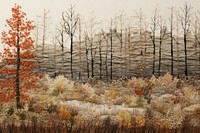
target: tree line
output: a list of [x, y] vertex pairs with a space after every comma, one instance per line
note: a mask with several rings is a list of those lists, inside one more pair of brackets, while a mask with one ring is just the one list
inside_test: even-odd
[[[142, 11], [135, 11], [134, 16], [127, 16], [123, 13], [111, 18], [109, 23], [106, 26], [100, 22], [93, 16], [87, 21], [84, 21], [81, 17], [75, 10], [75, 6], [71, 5], [67, 10], [62, 13], [61, 17], [61, 21], [55, 32], [54, 36], [55, 40], [54, 47], [61, 48], [61, 56], [56, 56], [57, 60], [62, 59], [61, 66], [59, 69], [60, 73], [65, 74], [71, 73], [70, 79], [78, 78], [74, 76], [75, 71], [79, 71], [77, 76], [81, 77], [81, 67], [77, 67], [80, 70], [76, 70], [77, 65], [76, 61], [81, 62], [84, 60], [84, 64], [86, 68], [87, 78], [92, 77], [97, 77], [101, 79], [103, 75], [108, 79], [112, 80], [116, 76], [113, 72], [117, 64], [117, 70], [121, 76], [129, 77], [135, 74], [130, 72], [133, 69], [131, 59], [140, 55], [139, 61], [137, 63], [138, 67], [134, 69], [139, 72], [138, 76], [145, 76], [145, 68], [151, 65], [151, 69], [148, 69], [148, 74], [151, 70], [151, 74], [160, 76], [163, 72], [168, 72], [175, 76], [183, 76], [187, 77], [193, 75], [198, 75], [200, 70], [200, 54], [199, 31], [200, 27], [199, 16], [199, 11], [194, 12], [191, 5], [186, 4], [182, 7], [178, 8], [173, 7], [169, 8], [169, 15], [164, 17], [160, 13], [158, 8], [156, 8], [149, 22]], [[168, 66], [170, 63], [170, 69], [164, 70], [163, 65], [165, 62], [164, 55], [167, 50], [168, 54]], [[49, 12], [44, 12], [43, 22], [42, 26], [47, 19], [45, 16]], [[152, 56], [148, 63], [148, 64], [144, 61], [151, 56]], [[70, 69], [65, 65], [63, 64], [70, 64]], [[68, 49], [70, 49], [70, 55], [67, 54]], [[98, 72], [95, 71], [98, 63]], [[45, 27], [40, 27], [43, 31], [45, 30]], [[41, 43], [43, 48], [44, 48], [45, 43]], [[194, 66], [195, 72], [191, 72]], [[35, 40], [38, 40], [38, 33], [37, 35]], [[193, 66], [188, 70], [189, 65]], [[40, 40], [44, 42], [44, 37]], [[46, 52], [42, 48], [42, 53]], [[74, 56], [79, 55], [79, 59]], [[68, 56], [70, 56], [70, 60], [67, 60]], [[59, 55], [55, 51], [55, 55]], [[41, 61], [41, 68], [43, 61]], [[48, 47], [47, 43], [46, 47]]]

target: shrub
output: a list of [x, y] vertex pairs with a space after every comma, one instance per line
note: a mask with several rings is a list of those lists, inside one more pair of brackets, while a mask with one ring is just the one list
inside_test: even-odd
[[136, 126], [142, 127], [145, 126], [146, 121], [144, 117], [140, 115], [137, 115], [135, 118]]
[[132, 126], [132, 118], [130, 113], [128, 112], [119, 112], [117, 116], [119, 124], [120, 127], [124, 127], [131, 128]]
[[59, 112], [59, 116], [61, 120], [66, 120], [64, 121], [70, 120], [71, 116], [71, 112], [68, 110], [66, 106], [62, 105], [60, 108]]
[[74, 82], [69, 80], [62, 75], [60, 75], [56, 77], [52, 82], [49, 87], [49, 91], [51, 95], [56, 96], [58, 96], [58, 94], [62, 94], [65, 90], [72, 90], [74, 87]]

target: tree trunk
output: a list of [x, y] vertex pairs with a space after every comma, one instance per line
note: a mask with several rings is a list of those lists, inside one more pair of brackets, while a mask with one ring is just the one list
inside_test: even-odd
[[70, 52], [71, 58], [70, 63], [71, 61], [70, 65], [71, 75], [71, 79], [73, 79], [73, 34], [71, 34], [71, 47]]
[[20, 64], [20, 50], [19, 39], [19, 35], [17, 35], [17, 43], [18, 47], [17, 48], [17, 60], [16, 75], [16, 106], [18, 110], [20, 107], [20, 82], [19, 78]]
[[[155, 42], [153, 42], [153, 66], [152, 70], [153, 68], [152, 72], [153, 76], [155, 73], [154, 68], [155, 70], [155, 50], [156, 46], [155, 48]], [[154, 41], [155, 41], [155, 40], [154, 39]]]
[[120, 69], [121, 73], [120, 78], [123, 74], [122, 69], [122, 62], [123, 58], [122, 60], [122, 53], [123, 43], [122, 38], [123, 40], [122, 36], [123, 37], [122, 33], [123, 35], [122, 31], [122, 27], [121, 29], [120, 36]]
[[91, 61], [92, 73], [92, 77], [94, 77], [94, 61], [93, 57]]
[[170, 34], [171, 40], [171, 74], [173, 77], [174, 73], [173, 70], [174, 66], [173, 61], [174, 61], [173, 52], [173, 6], [171, 9], [171, 21], [170, 19], [171, 23], [170, 26], [171, 30]]
[[188, 73], [187, 60], [187, 36], [185, 32], [184, 34], [184, 44], [185, 58], [185, 72], [186, 80], [188, 77]]
[[99, 70], [100, 76], [99, 74], [100, 81], [102, 78], [102, 57], [101, 44], [101, 40], [99, 43], [99, 58], [100, 64], [99, 62], [100, 72]]
[[106, 69], [105, 67], [106, 71], [106, 78], [107, 82], [109, 78], [108, 75], [108, 39], [106, 37], [106, 58], [105, 56], [106, 60], [105, 58]]
[[172, 34], [173, 30], [171, 27], [171, 35], [170, 33], [171, 37], [171, 73], [172, 77], [174, 73], [173, 72], [173, 66], [174, 68], [173, 62], [174, 58], [173, 60], [173, 32]]
[[160, 37], [160, 39], [159, 52], [159, 64], [158, 69], [159, 77], [161, 74], [160, 75], [161, 66], [161, 51], [162, 41]]
[[128, 52], [129, 56], [128, 59], [129, 57], [128, 61], [129, 59], [128, 66], [128, 77], [131, 78], [131, 41], [130, 37], [131, 39], [130, 35], [131, 37], [130, 28], [129, 26], [128, 33]]
[[113, 49], [112, 51], [113, 47], [112, 32], [112, 29], [110, 30], [111, 34], [110, 32], [110, 36], [111, 50], [111, 55], [110, 68], [111, 66], [110, 71], [110, 78], [112, 81], [112, 75], [113, 69], [112, 71], [113, 67], [112, 68], [113, 63], [112, 60], [113, 62]]
[[88, 55], [87, 42], [87, 38], [85, 38], [85, 48], [86, 52], [85, 50], [86, 54], [86, 59], [87, 73], [87, 74], [88, 79], [90, 74], [89, 69], [89, 62]]

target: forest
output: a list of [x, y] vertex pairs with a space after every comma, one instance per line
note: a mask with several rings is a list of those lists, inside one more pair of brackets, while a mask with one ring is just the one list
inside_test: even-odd
[[51, 44], [46, 44], [48, 26], [47, 25], [49, 16], [48, 15], [49, 12], [44, 10], [44, 15], [38, 23], [41, 27], [36, 28], [35, 38], [36, 50], [38, 54], [37, 60], [40, 64], [40, 71], [47, 73], [53, 76], [60, 74], [64, 74], [67, 78], [85, 82], [89, 78], [95, 78], [106, 81], [115, 80], [122, 77], [129, 78], [133, 76], [142, 77], [149, 77], [152, 75], [158, 76], [163, 75], [168, 72], [175, 77], [198, 77], [200, 70], [200, 59], [199, 28], [199, 12], [194, 13], [192, 6], [187, 4], [179, 10], [172, 6], [169, 11], [169, 15], [165, 18], [159, 14], [159, 10], [156, 8], [149, 22], [146, 19], [142, 11], [135, 11], [135, 16], [127, 16], [122, 13], [110, 19], [110, 23], [105, 26], [93, 16], [87, 20], [82, 22], [81, 16], [75, 12], [75, 8], [72, 4], [69, 9], [62, 14], [62, 19], [59, 25], [56, 29], [55, 35], [53, 35]]
[[1, 32], [1, 44], [4, 48], [0, 53], [1, 64], [0, 65], [0, 132], [7, 133], [25, 133], [29, 132], [38, 133], [81, 133], [106, 133], [148, 133], [162, 132], [177, 133], [197, 133], [200, 129], [200, 30], [200, 12], [193, 10], [192, 6], [185, 3], [184, 7], [170, 7], [168, 16], [162, 16], [156, 7], [151, 18], [147, 19], [142, 10], [134, 12], [132, 17], [122, 13], [115, 16], [106, 24], [100, 21], [93, 16], [89, 20], [85, 20], [76, 11], [76, 7], [72, 5], [60, 14], [61, 19], [54, 32], [50, 31], [50, 11], [45, 9], [42, 15], [38, 16], [38, 20], [33, 21], [28, 19], [26, 14], [21, 6], [16, 4], [11, 10], [10, 17], [6, 21], [6, 30]]

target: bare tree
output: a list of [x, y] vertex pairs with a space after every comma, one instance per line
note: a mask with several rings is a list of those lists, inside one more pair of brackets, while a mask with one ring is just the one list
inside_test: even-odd
[[43, 21], [43, 28], [42, 41], [42, 54], [44, 54], [44, 50], [46, 38], [47, 24], [47, 19], [49, 18], [48, 15], [50, 11], [48, 10], [47, 12], [44, 8]]
[[56, 58], [57, 50], [57, 43], [56, 39], [57, 41], [56, 36], [56, 31], [55, 34], [52, 38], [52, 40], [54, 48], [53, 59], [53, 63], [55, 76], [58, 76], [56, 75], [57, 71], [56, 73], [57, 68], [57, 64], [56, 66], [57, 62], [57, 56]]
[[127, 29], [126, 27], [126, 41], [128, 44], [128, 76], [130, 79], [131, 75], [131, 29], [130, 24]]
[[141, 8], [139, 12], [136, 12], [136, 17], [138, 21], [137, 21], [136, 25], [138, 26], [139, 30], [139, 46], [138, 46], [140, 53], [140, 61], [139, 66], [140, 76], [143, 77], [143, 73], [145, 66], [145, 51], [146, 53], [145, 48], [145, 42], [143, 36], [145, 36], [145, 31], [144, 33], [145, 25], [145, 19], [146, 19], [142, 11], [142, 10]]
[[96, 27], [98, 24], [98, 23], [95, 19], [95, 17], [91, 16], [91, 17], [88, 24], [90, 25], [86, 25], [86, 29], [90, 29], [86, 31], [87, 38], [90, 45], [90, 49], [91, 65], [91, 77], [94, 77], [94, 63], [96, 52], [97, 47], [94, 45], [95, 38], [94, 36], [96, 31]]
[[[119, 23], [119, 33], [116, 32], [116, 36], [117, 36], [120, 42], [119, 52], [120, 54], [119, 58], [120, 60], [120, 76], [124, 75], [123, 74], [123, 70], [122, 72], [123, 67], [122, 69], [123, 64], [122, 66], [123, 59], [122, 55], [123, 51], [123, 46], [124, 48], [123, 43], [124, 45], [123, 39], [123, 35], [124, 21], [124, 16], [125, 16], [122, 12], [120, 15], [115, 18], [115, 26], [117, 27]], [[117, 31], [117, 28], [116, 29]]]
[[176, 22], [175, 20], [176, 24], [175, 22], [176, 28], [176, 38], [173, 39], [176, 41], [176, 57], [177, 59], [176, 58], [177, 62], [177, 77], [179, 77], [180, 71], [180, 54], [179, 43], [180, 45], [179, 38], [179, 34], [180, 32], [179, 27], [180, 29], [179, 17], [180, 15], [178, 11], [177, 10], [175, 15], [176, 17]]
[[188, 77], [188, 66], [187, 51], [187, 39], [190, 28], [191, 22], [191, 12], [192, 8], [190, 4], [189, 7], [187, 3], [185, 3], [184, 8], [181, 8], [183, 15], [181, 17], [181, 23], [183, 30], [184, 47], [185, 59], [185, 75], [187, 79]]
[[111, 81], [113, 79], [112, 75], [113, 77], [113, 25], [112, 27], [113, 23], [111, 18], [110, 29], [109, 37], [110, 39], [110, 77]]
[[156, 7], [153, 17], [151, 19], [153, 26], [151, 28], [151, 37], [150, 35], [153, 45], [153, 64], [152, 73], [154, 76], [155, 72], [155, 59], [156, 55], [155, 57], [156, 51], [156, 32], [158, 25], [158, 19], [157, 21], [158, 16], [157, 12], [158, 12]]
[[174, 9], [172, 6], [171, 8], [170, 11], [171, 9], [169, 21], [170, 21], [170, 35], [171, 43], [170, 41], [171, 47], [171, 75], [174, 75], [174, 70], [173, 72], [174, 64], [174, 55], [173, 48], [174, 50], [173, 46], [174, 44], [173, 43], [174, 37], [173, 37], [174, 23]]
[[[78, 27], [79, 31], [78, 29], [79, 33], [78, 39], [79, 41], [78, 40], [79, 44], [78, 49], [79, 53], [79, 66], [82, 66], [82, 44], [81, 46], [82, 40], [82, 36], [81, 23], [81, 19], [79, 15]], [[79, 69], [79, 80], [80, 80], [82, 75], [81, 74], [81, 69]]]
[[103, 63], [102, 58], [102, 34], [101, 32], [98, 36], [97, 44], [98, 48], [99, 52], [98, 50], [99, 54], [99, 78], [102, 79], [102, 67]]
[[161, 60], [163, 59], [161, 59], [162, 53], [161, 54], [162, 50], [162, 44], [164, 40], [164, 38], [166, 34], [166, 28], [165, 23], [162, 18], [161, 16], [160, 19], [160, 24], [159, 22], [160, 29], [159, 44], [159, 57], [158, 72], [160, 77], [161, 64]]
[[78, 14], [75, 13], [74, 6], [72, 5], [71, 4], [69, 9], [68, 7], [68, 10], [62, 13], [62, 18], [64, 22], [64, 28], [67, 35], [69, 36], [70, 40], [70, 57], [71, 55], [70, 62], [71, 77], [73, 80], [73, 50], [74, 38], [78, 23]]
[[62, 53], [61, 52], [62, 56], [62, 62], [61, 69], [61, 73], [64, 74], [64, 24], [62, 23], [60, 23], [60, 28], [57, 28], [58, 32], [59, 35], [56, 37], [57, 40], [60, 45]]
[[195, 39], [195, 55], [197, 58], [199, 68], [198, 71], [200, 74], [200, 21], [198, 16], [200, 13], [198, 10], [198, 14], [195, 14], [195, 22], [194, 29], [195, 27], [194, 31], [195, 29], [195, 35], [194, 33]]
[[[37, 17], [37, 20], [36, 25], [37, 23], [35, 37], [36, 37], [35, 40], [37, 51], [40, 51], [40, 48], [38, 47], [40, 43], [42, 44], [41, 49], [41, 58], [37, 61], [40, 62], [40, 70], [42, 74], [44, 70], [44, 55], [46, 42], [48, 38], [50, 33], [49, 29], [50, 23], [50, 19], [49, 15], [50, 11], [49, 10], [47, 11], [44, 9], [43, 15]], [[39, 34], [40, 33], [42, 34]]]
[[89, 58], [88, 51], [89, 53], [88, 42], [87, 35], [85, 32], [84, 37], [85, 35], [84, 39], [85, 51], [86, 64], [87, 68], [87, 78], [91, 77], [90, 76], [89, 62]]
[[108, 49], [109, 37], [108, 36], [102, 28], [102, 32], [103, 38], [106, 42], [106, 46], [105, 59], [105, 67], [106, 71], [105, 69], [106, 73], [106, 76], [107, 82], [109, 77], [108, 76]]

